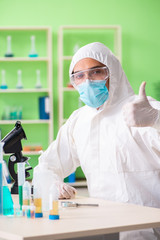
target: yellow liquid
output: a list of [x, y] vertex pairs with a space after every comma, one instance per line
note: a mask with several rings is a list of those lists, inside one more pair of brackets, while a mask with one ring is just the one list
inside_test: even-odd
[[42, 199], [40, 198], [36, 198], [35, 200], [34, 198], [35, 212], [36, 213], [41, 213], [42, 211]]
[[58, 206], [58, 201], [53, 201], [52, 204], [52, 210], [51, 208], [49, 214], [52, 215], [59, 215]]
[[28, 199], [23, 199], [23, 205], [30, 205], [30, 200]]

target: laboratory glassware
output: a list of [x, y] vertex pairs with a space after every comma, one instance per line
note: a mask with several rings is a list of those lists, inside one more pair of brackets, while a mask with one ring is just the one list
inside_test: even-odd
[[13, 202], [9, 188], [7, 182], [4, 172], [3, 173], [3, 215], [9, 216], [14, 214]]
[[3, 171], [7, 181], [7, 183], [11, 183], [11, 179], [8, 168], [7, 164], [5, 160], [3, 160]]
[[18, 164], [17, 162], [18, 168], [18, 185], [19, 201], [20, 208], [22, 211], [23, 199], [23, 187], [25, 180], [25, 162], [19, 162]]
[[5, 55], [5, 57], [12, 57], [15, 55], [12, 53], [11, 46], [11, 36], [7, 36], [7, 51]]
[[3, 89], [7, 89], [8, 87], [6, 83], [5, 74], [6, 73], [5, 70], [2, 70], [1, 73], [1, 79], [2, 77], [0, 88]]
[[23, 186], [23, 205], [30, 205], [31, 195], [31, 186], [29, 182], [27, 181], [26, 180]]
[[35, 206], [31, 205], [30, 208], [30, 217], [33, 219], [35, 216]]
[[23, 215], [23, 213], [20, 205], [14, 205], [14, 216], [17, 217], [22, 217]]
[[16, 88], [18, 89], [22, 89], [23, 88], [22, 79], [22, 72], [23, 71], [19, 70], [17, 72], [17, 83]]
[[3, 143], [0, 142], [0, 215], [3, 215]]
[[34, 184], [33, 192], [34, 198], [35, 214], [35, 218], [39, 218], [43, 217], [42, 208], [42, 195], [41, 188], [40, 184], [36, 183], [37, 184]]
[[31, 36], [30, 40], [31, 38], [31, 50], [29, 54], [29, 57], [38, 57], [38, 55], [35, 48], [35, 36]]
[[11, 195], [11, 194], [8, 187], [6, 177], [3, 168], [3, 147], [4, 143], [0, 142], [0, 215], [13, 215], [14, 211], [13, 210], [13, 201]]
[[49, 219], [51, 220], [55, 220], [59, 219], [59, 215], [58, 202], [58, 197], [59, 195], [58, 190], [56, 184], [52, 184], [49, 190]]
[[36, 76], [37, 78], [35, 88], [39, 88], [37, 89], [42, 88], [40, 76], [40, 70], [36, 70]]

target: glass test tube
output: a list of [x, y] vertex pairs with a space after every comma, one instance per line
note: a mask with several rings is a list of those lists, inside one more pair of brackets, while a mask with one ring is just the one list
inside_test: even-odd
[[23, 186], [23, 205], [30, 205], [31, 195], [31, 186], [29, 182], [27, 181], [26, 180]]
[[59, 196], [57, 186], [54, 184], [53, 183], [49, 191], [49, 219], [51, 220], [55, 220], [59, 219], [59, 215], [58, 202], [58, 194]]
[[23, 199], [23, 185], [25, 181], [25, 162], [19, 162], [21, 163], [17, 163], [18, 167], [18, 186], [19, 198], [19, 202], [20, 208], [22, 211]]
[[39, 185], [37, 184], [35, 185], [34, 186], [34, 198], [35, 214], [35, 218], [38, 218], [43, 217], [42, 208], [42, 202], [41, 189]]

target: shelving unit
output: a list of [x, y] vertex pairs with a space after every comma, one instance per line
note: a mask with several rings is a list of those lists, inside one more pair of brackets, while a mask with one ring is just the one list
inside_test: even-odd
[[36, 62], [41, 61], [49, 61], [49, 58], [43, 57], [37, 57], [33, 59], [32, 59], [28, 57], [29, 58], [25, 57], [20, 57], [22, 58], [18, 57], [9, 57], [5, 58], [7, 57], [2, 58], [4, 57], [0, 58], [0, 62], [21, 62], [22, 61], [27, 62], [25, 61], [33, 62], [31, 61], [35, 62], [36, 60]]
[[10, 89], [4, 90], [0, 90], [0, 93], [2, 94], [5, 93], [3, 94], [12, 93], [27, 93], [42, 92], [46, 92], [47, 94], [48, 90], [49, 89], [42, 89], [44, 88], [38, 89], [34, 89], [36, 88], [32, 89], [17, 89], [19, 90], [15, 89]]
[[[25, 109], [23, 112], [24, 117], [21, 121], [24, 129], [28, 127], [28, 132], [30, 136], [28, 141], [32, 143], [37, 140], [41, 144], [44, 151], [53, 140], [53, 104], [52, 81], [52, 35], [50, 27], [0, 27], [0, 43], [1, 48], [0, 53], [0, 60], [1, 66], [0, 71], [6, 67], [9, 74], [7, 81], [8, 89], [4, 90], [0, 89], [1, 100], [0, 114], [1, 114], [0, 118], [2, 119], [3, 105], [6, 104], [15, 104], [16, 100], [25, 105]], [[49, 106], [50, 118], [45, 120], [46, 119], [39, 119], [38, 104], [38, 97], [49, 96]], [[17, 89], [13, 86], [14, 78], [16, 74], [16, 69], [23, 68], [26, 72], [26, 76], [23, 80], [23, 70], [22, 72], [22, 81], [26, 86], [22, 89]], [[35, 89], [32, 83], [33, 74], [37, 68], [38, 68], [44, 72], [41, 79], [44, 86], [40, 89]], [[6, 49], [5, 42], [8, 35], [14, 36], [12, 46], [13, 51], [16, 55], [13, 57], [3, 57], [5, 53]], [[16, 120], [0, 120], [0, 128], [2, 131], [2, 138], [8, 130], [13, 128]], [[31, 44], [30, 43], [30, 36], [35, 34], [36, 38], [36, 49], [39, 55], [38, 57], [28, 57], [29, 52]], [[39, 155], [39, 151], [35, 152], [24, 152], [24, 154], [29, 155]], [[19, 41], [19, 46], [17, 46], [15, 39], [17, 38]], [[32, 134], [34, 137], [33, 142], [32, 141]], [[7, 131], [3, 133], [3, 129]], [[25, 130], [27, 137], [29, 136]], [[43, 137], [47, 139], [47, 141], [44, 140]], [[1, 75], [0, 77], [0, 83], [1, 81]], [[29, 105], [28, 107], [27, 101]]]
[[[69, 101], [69, 93], [72, 94], [72, 98], [73, 102], [77, 101], [78, 95], [74, 89], [66, 86], [66, 82], [69, 81], [69, 64], [72, 58], [73, 52], [72, 50], [74, 46], [70, 46], [77, 43], [75, 42], [78, 41], [80, 47], [91, 42], [95, 42], [98, 41], [108, 45], [121, 62], [121, 27], [117, 25], [106, 25], [102, 26], [94, 25], [87, 25], [85, 26], [62, 26], [59, 28], [58, 49], [58, 60], [59, 58], [58, 67], [59, 101], [59, 127], [61, 127], [68, 117], [64, 116], [65, 107], [63, 103], [67, 104], [67, 108], [71, 110], [68, 115], [78, 107], [78, 103], [76, 107], [76, 105]], [[65, 33], [68, 31], [67, 37], [65, 39]], [[64, 74], [64, 68], [67, 73]], [[64, 94], [67, 95], [65, 100]], [[77, 40], [75, 41], [77, 35], [78, 35]], [[91, 37], [89, 35], [91, 31]], [[100, 35], [99, 37], [99, 33], [101, 33]], [[81, 38], [80, 36], [79, 34], [81, 34]], [[67, 51], [65, 44], [67, 47]]]

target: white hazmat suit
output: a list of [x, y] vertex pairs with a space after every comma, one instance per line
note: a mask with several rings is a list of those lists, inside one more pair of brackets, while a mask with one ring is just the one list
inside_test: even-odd
[[[91, 43], [79, 49], [73, 58], [70, 67], [70, 75], [76, 63], [80, 60], [86, 58], [92, 58], [107, 66], [110, 72], [109, 87], [109, 99], [98, 109], [85, 106], [73, 112], [65, 124], [60, 129], [57, 138], [39, 158], [39, 164], [35, 169], [36, 174], [44, 168], [53, 173], [61, 180], [76, 170], [80, 165], [86, 177], [90, 197], [100, 198], [108, 200], [142, 205], [154, 207], [160, 207], [160, 133], [158, 127], [131, 127], [126, 124], [123, 114], [123, 107], [127, 104], [139, 99], [134, 93], [121, 66], [121, 64], [109, 49], [101, 43]], [[147, 230], [120, 233], [120, 239], [132, 239], [137, 240], [146, 239], [150, 240], [159, 239], [158, 230], [147, 229]], [[160, 109], [160, 103], [148, 97], [150, 105], [157, 109]]]

